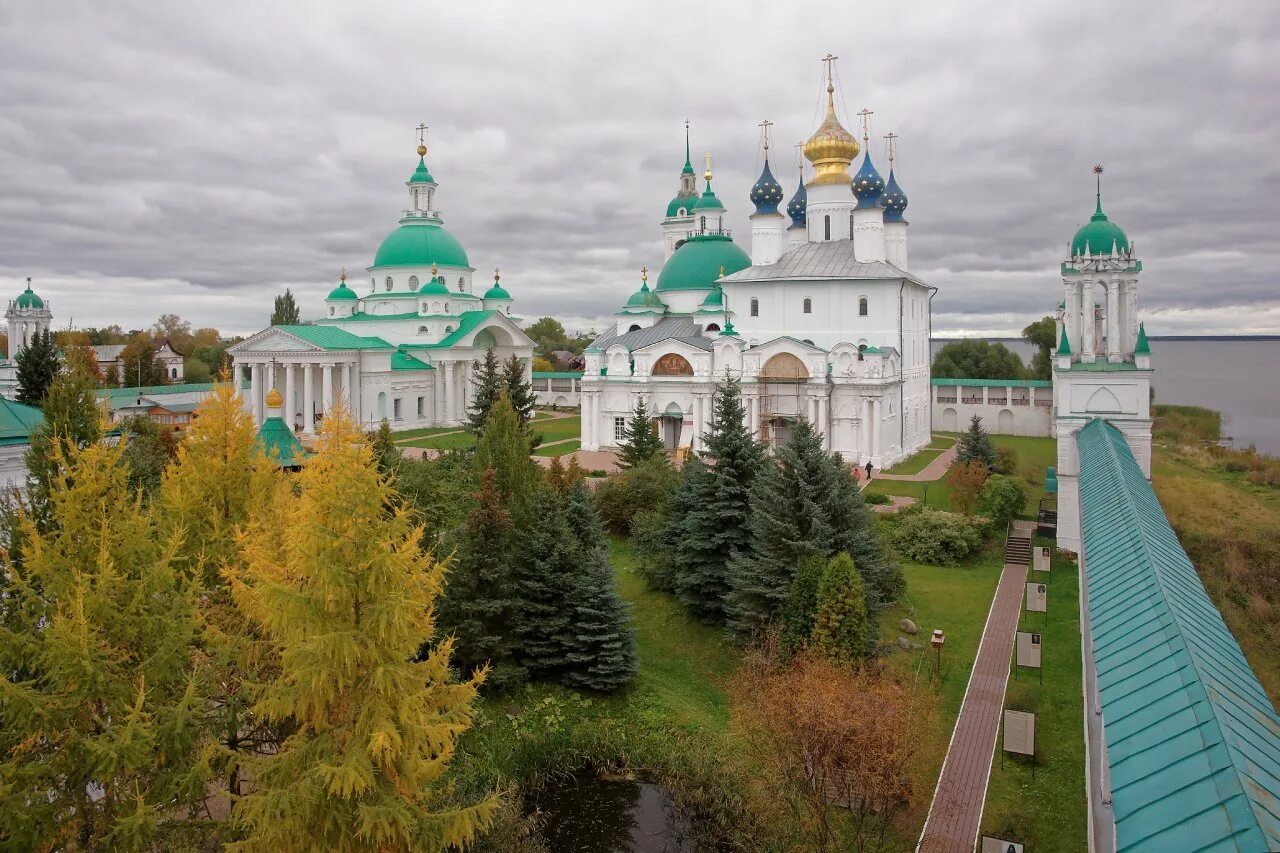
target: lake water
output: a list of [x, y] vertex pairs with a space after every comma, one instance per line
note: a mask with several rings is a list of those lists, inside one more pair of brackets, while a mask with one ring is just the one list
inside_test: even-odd
[[[1151, 340], [1155, 400], [1162, 403], [1200, 406], [1220, 411], [1223, 417], [1223, 434], [1232, 438], [1237, 448], [1253, 444], [1259, 451], [1280, 456], [1280, 340], [1182, 339], [1159, 339]], [[999, 340], [1028, 362], [1034, 352], [1030, 346], [1019, 340]], [[936, 353], [947, 341], [934, 339], [931, 350]]]
[[627, 779], [604, 779], [585, 771], [562, 780], [552, 782], [529, 798], [527, 805], [544, 813], [543, 836], [552, 850], [579, 853], [698, 853], [699, 849], [694, 840], [695, 827], [677, 806], [670, 790], [646, 782]]

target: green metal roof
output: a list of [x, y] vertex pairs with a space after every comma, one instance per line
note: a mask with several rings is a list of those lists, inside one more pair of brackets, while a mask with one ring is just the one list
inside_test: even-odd
[[1102, 211], [1099, 190], [1095, 212], [1090, 221], [1078, 229], [1072, 240], [1071, 257], [1117, 254], [1127, 254], [1129, 250], [1129, 241], [1123, 230], [1109, 220], [1106, 214]]
[[460, 243], [434, 219], [426, 220], [406, 219], [401, 221], [400, 227], [385, 238], [378, 249], [371, 269], [390, 266], [412, 266], [429, 267], [434, 264], [441, 266], [469, 268], [468, 256]]
[[301, 465], [309, 455], [288, 425], [279, 416], [265, 419], [258, 432], [258, 442], [265, 455], [274, 461], [281, 467], [295, 467]]
[[401, 350], [396, 350], [391, 357], [391, 370], [434, 370], [433, 366], [422, 361], [408, 353]]
[[452, 346], [491, 317], [500, 313], [495, 310], [484, 310], [464, 312], [458, 316], [460, 326], [439, 342], [428, 346], [433, 348], [438, 347], [442, 348]]
[[1061, 334], [1059, 346], [1057, 350], [1057, 355], [1062, 356], [1069, 356], [1071, 352], [1070, 344], [1068, 338], [1065, 323], [1064, 325]]
[[538, 379], [579, 379], [583, 376], [583, 371], [534, 371], [531, 378]]
[[36, 294], [32, 291], [29, 282], [24, 292], [17, 297], [16, 302], [17, 307], [22, 308], [44, 308], [44, 301]]
[[750, 257], [726, 235], [716, 234], [695, 234], [677, 249], [663, 267], [658, 279], [655, 290], [659, 292], [670, 290], [707, 289], [722, 275], [729, 275], [750, 266]]
[[693, 207], [694, 210], [719, 209], [723, 209], [723, 206], [711, 187], [711, 182], [707, 180], [703, 193], [698, 199]]
[[420, 156], [419, 162], [408, 183], [435, 183], [433, 178], [430, 174], [424, 157]]
[[274, 327], [314, 345], [330, 350], [352, 350], [393, 349], [392, 345], [380, 338], [369, 336], [358, 336], [338, 327], [323, 325], [282, 325]]
[[[97, 397], [109, 399], [120, 397], [137, 396], [154, 396], [168, 394], [178, 394], [208, 391], [214, 387], [214, 383], [180, 383], [169, 385], [136, 387], [130, 386], [96, 389], [94, 392]], [[248, 382], [242, 382], [242, 387], [248, 387]]]
[[1141, 322], [1134, 351], [1134, 355], [1150, 355], [1150, 348], [1148, 339], [1145, 330], [1145, 324]]
[[681, 208], [685, 209], [685, 215], [688, 216], [692, 214], [693, 207], [697, 200], [696, 194], [688, 196], [684, 196], [678, 195], [669, 202], [666, 213], [667, 218], [677, 217]]
[[1138, 368], [1133, 362], [1109, 362], [1104, 357], [1093, 362], [1075, 362], [1071, 364], [1070, 370], [1088, 372], [1117, 372], [1132, 371], [1147, 368]]
[[346, 284], [345, 279], [340, 281], [339, 285], [330, 292], [326, 298], [329, 300], [356, 300], [360, 297]]
[[1236, 641], [1213, 604], [1120, 431], [1097, 418], [1076, 433], [1080, 464], [1079, 482], [1086, 589], [1094, 659], [1102, 708], [1118, 849], [1245, 851], [1280, 850], [1280, 720]]
[[45, 421], [42, 412], [36, 408], [0, 397], [0, 445], [29, 444], [31, 435]]
[[1057, 494], [1058, 490], [1058, 481], [1055, 467], [1047, 467], [1044, 486], [1047, 494]]
[[1053, 383], [1049, 380], [1012, 379], [984, 379], [950, 378], [935, 377], [931, 379], [931, 384], [936, 386], [991, 387], [1051, 387]]

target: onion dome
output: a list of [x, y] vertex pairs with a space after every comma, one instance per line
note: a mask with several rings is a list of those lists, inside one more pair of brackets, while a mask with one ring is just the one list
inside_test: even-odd
[[425, 163], [425, 154], [426, 150], [425, 146], [419, 146], [419, 152], [420, 158], [417, 166], [408, 183], [413, 184], [436, 184], [432, 176], [431, 176]]
[[326, 298], [328, 300], [357, 300], [358, 296], [346, 283], [346, 276], [344, 270], [340, 275], [340, 284], [330, 292]]
[[807, 200], [807, 191], [803, 181], [803, 177], [801, 177], [798, 184], [797, 190], [788, 203], [786, 210], [789, 217], [791, 218], [793, 226], [802, 225], [806, 224]]
[[1120, 227], [1109, 221], [1101, 206], [1099, 189], [1095, 212], [1088, 223], [1078, 229], [1073, 238], [1070, 251], [1072, 257], [1110, 255], [1127, 255], [1130, 250], [1128, 238]]
[[635, 313], [647, 311], [653, 311], [664, 312], [667, 307], [660, 297], [649, 289], [647, 282], [647, 269], [643, 269], [642, 274], [642, 286], [628, 300], [623, 310], [629, 313]]
[[283, 406], [283, 396], [279, 390], [275, 388], [271, 388], [268, 392], [265, 399], [265, 405], [269, 408], [279, 408]]
[[695, 233], [680, 246], [666, 263], [659, 277], [656, 288], [657, 292], [675, 290], [709, 290], [717, 279], [750, 266], [750, 259], [746, 252], [736, 245], [727, 234], [699, 234]]
[[723, 307], [724, 301], [723, 290], [719, 284], [714, 284], [701, 304], [701, 308], [714, 309], [719, 309]]
[[750, 199], [755, 206], [757, 214], [778, 214], [778, 204], [782, 201], [783, 193], [781, 186], [772, 174], [767, 159], [765, 159], [763, 170], [750, 192]]
[[451, 294], [446, 284], [443, 276], [438, 274], [437, 268], [433, 265], [431, 272], [431, 277], [418, 290], [419, 295], [440, 295], [447, 296]]
[[16, 302], [16, 307], [28, 309], [43, 309], [45, 305], [42, 299], [31, 290], [30, 279], [28, 279], [27, 286], [24, 292], [17, 297]]
[[852, 181], [852, 192], [858, 199], [858, 208], [863, 209], [878, 206], [881, 195], [885, 187], [885, 183], [872, 162], [869, 151], [864, 154], [863, 163]]
[[826, 115], [819, 127], [802, 148], [805, 157], [814, 165], [816, 173], [810, 184], [846, 183], [850, 181], [847, 169], [861, 149], [857, 140], [840, 123], [836, 115], [833, 96], [834, 86], [828, 81]]
[[691, 195], [685, 196], [679, 194], [672, 199], [667, 208], [666, 214], [667, 218], [678, 217], [682, 215], [680, 212], [683, 208], [685, 216], [691, 215], [693, 209], [698, 199], [696, 195]]
[[493, 285], [485, 292], [482, 298], [485, 300], [511, 300], [512, 298], [508, 292], [500, 285], [500, 274], [495, 270]]
[[724, 326], [721, 331], [721, 336], [739, 337], [738, 333], [732, 324], [731, 318], [727, 318]]
[[908, 204], [908, 199], [898, 184], [893, 169], [891, 168], [889, 180], [881, 197], [879, 203], [885, 210], [884, 221], [889, 222], [904, 222], [903, 214]]
[[723, 206], [713, 191], [710, 180], [707, 180], [705, 190], [693, 206], [695, 210], [702, 210], [711, 209], [724, 210]]

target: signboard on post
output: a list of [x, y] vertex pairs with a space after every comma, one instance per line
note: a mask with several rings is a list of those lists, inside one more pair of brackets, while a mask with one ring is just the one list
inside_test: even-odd
[[1030, 632], [1017, 632], [1016, 639], [1016, 665], [1020, 667], [1029, 667], [1040, 668], [1042, 653], [1042, 634]]
[[1031, 582], [1026, 583], [1026, 609], [1030, 612], [1047, 612], [1047, 585], [1043, 583]]
[[1005, 709], [1004, 714], [1004, 751], [1019, 754], [1031, 756], [1035, 755], [1035, 713]]
[[1020, 843], [983, 836], [982, 841], [981, 853], [1024, 853], [1024, 845]]
[[1051, 548], [1048, 546], [1039, 546], [1034, 549], [1034, 559], [1033, 568], [1035, 571], [1050, 572], [1051, 562]]

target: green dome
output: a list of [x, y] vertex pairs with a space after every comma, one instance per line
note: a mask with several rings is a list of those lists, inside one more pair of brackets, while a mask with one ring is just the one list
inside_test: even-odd
[[658, 279], [656, 290], [709, 289], [721, 275], [728, 275], [750, 266], [750, 257], [725, 234], [694, 234], [668, 260]]
[[37, 309], [41, 309], [45, 307], [42, 299], [32, 291], [28, 283], [26, 290], [17, 297], [16, 304], [18, 308]]
[[687, 215], [691, 214], [696, 200], [696, 196], [683, 197], [678, 195], [670, 201], [665, 215], [669, 218], [678, 216], [680, 208], [684, 208]]
[[702, 303], [702, 307], [713, 308], [719, 308], [723, 306], [723, 293], [722, 288], [718, 285], [713, 285], [711, 289]]
[[429, 278], [426, 283], [421, 286], [418, 292], [421, 295], [442, 295], [449, 296], [450, 292], [444, 282], [442, 277], [438, 276]]
[[694, 210], [707, 209], [724, 209], [722, 204], [714, 193], [711, 186], [710, 181], [707, 181], [704, 192], [694, 205]]
[[357, 300], [358, 296], [351, 288], [347, 286], [345, 279], [343, 279], [338, 286], [330, 292], [326, 298], [329, 300]]
[[483, 295], [483, 300], [511, 300], [512, 298], [508, 292], [500, 285], [499, 281], [495, 279], [494, 283]]
[[435, 183], [426, 166], [424, 157], [420, 157], [419, 163], [409, 181], [410, 184], [427, 183]]
[[433, 264], [448, 267], [469, 267], [467, 255], [461, 244], [435, 220], [422, 221], [402, 220], [400, 227], [387, 236], [378, 248], [372, 268], [388, 266], [412, 266], [429, 267]]
[[643, 281], [641, 289], [639, 290], [630, 297], [625, 307], [629, 309], [641, 309], [646, 308], [665, 309], [666, 306], [658, 296], [649, 289], [647, 281]]
[[1099, 194], [1096, 210], [1090, 221], [1077, 230], [1071, 244], [1071, 257], [1107, 255], [1114, 253], [1124, 255], [1129, 252], [1129, 243], [1126, 235], [1117, 225], [1111, 223], [1101, 207]]

